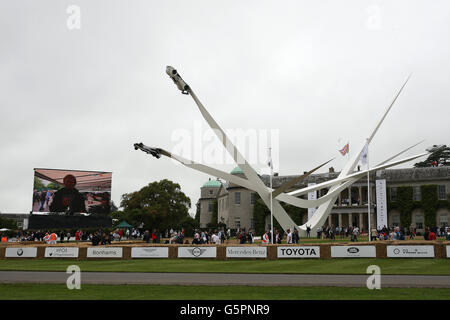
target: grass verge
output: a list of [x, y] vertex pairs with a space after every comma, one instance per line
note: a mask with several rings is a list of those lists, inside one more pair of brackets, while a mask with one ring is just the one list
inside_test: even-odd
[[69, 265], [78, 265], [83, 272], [171, 272], [198, 273], [202, 272], [219, 273], [261, 273], [294, 274], [366, 274], [366, 270], [369, 265], [379, 265], [382, 274], [401, 275], [450, 275], [450, 259], [376, 259], [356, 258], [354, 259], [334, 259], [330, 260], [302, 259], [270, 260], [229, 260], [225, 261], [211, 260], [179, 259], [106, 260], [51, 260], [47, 259], [37, 260], [0, 260], [0, 271], [65, 271]]

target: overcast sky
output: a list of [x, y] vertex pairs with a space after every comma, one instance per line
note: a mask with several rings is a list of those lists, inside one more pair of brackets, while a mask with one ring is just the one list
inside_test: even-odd
[[[186, 154], [186, 140], [205, 151], [212, 144], [206, 124], [191, 97], [181, 94], [164, 71], [169, 64], [178, 70], [222, 128], [275, 134], [274, 149], [275, 166], [280, 175], [300, 173], [336, 156], [331, 165], [339, 171], [347, 158], [337, 152], [349, 141], [351, 152], [360, 147], [410, 73], [412, 77], [372, 142], [368, 161], [374, 164], [423, 139], [424, 143], [405, 155], [414, 155], [434, 144], [450, 144], [450, 61], [450, 3], [446, 1], [260, 1], [85, 1], [75, 0], [17, 1], [7, 0], [0, 3], [0, 166], [0, 211], [10, 213], [29, 212], [32, 206], [33, 168], [46, 168], [113, 171], [112, 198], [118, 205], [122, 194], [138, 190], [150, 182], [166, 178], [178, 183], [193, 203], [190, 213], [194, 214], [201, 186], [210, 176], [175, 164], [168, 158], [156, 159], [133, 149], [133, 143], [138, 142], [180, 153], [184, 149], [182, 156], [207, 161], [194, 153]], [[263, 149], [254, 166], [260, 170], [265, 161], [265, 144], [258, 140], [258, 147]], [[235, 166], [224, 160], [214, 167], [229, 171]]]

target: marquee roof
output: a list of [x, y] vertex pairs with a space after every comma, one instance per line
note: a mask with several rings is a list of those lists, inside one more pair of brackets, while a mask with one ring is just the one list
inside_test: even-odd
[[63, 185], [63, 180], [66, 175], [71, 174], [75, 176], [77, 181], [76, 188], [80, 190], [94, 190], [109, 191], [111, 190], [112, 172], [89, 171], [73, 170], [47, 169], [43, 168], [35, 168], [35, 176], [41, 179]]

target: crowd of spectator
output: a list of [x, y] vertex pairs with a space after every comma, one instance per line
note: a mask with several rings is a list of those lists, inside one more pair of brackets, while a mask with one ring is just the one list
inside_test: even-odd
[[[183, 228], [180, 230], [168, 229], [161, 233], [158, 229], [150, 230], [132, 228], [128, 229], [117, 229], [112, 231], [106, 230], [77, 230], [46, 231], [18, 231], [16, 237], [11, 239], [7, 239], [6, 235], [0, 235], [1, 242], [15, 241], [19, 242], [28, 241], [39, 241], [51, 244], [69, 242], [92, 242], [93, 245], [101, 245], [110, 244], [115, 241], [130, 240], [141, 240], [147, 243], [184, 244], [189, 244]], [[223, 244], [232, 237], [241, 244], [251, 244], [255, 243], [255, 234], [253, 230], [246, 230], [245, 228], [234, 230], [221, 228], [223, 229], [198, 230], [194, 230], [192, 244]], [[373, 229], [371, 233], [372, 240], [414, 240], [417, 235], [416, 229], [412, 228], [409, 229], [397, 226], [388, 228], [386, 226], [378, 230]], [[343, 239], [347, 238], [351, 241], [358, 241], [358, 237], [361, 233], [359, 227], [335, 227], [332, 225], [317, 228], [317, 239], [328, 239], [332, 240], [338, 238]], [[288, 244], [296, 244], [300, 242], [299, 231], [295, 228], [285, 230], [287, 231], [274, 229], [274, 244], [280, 244], [284, 242]], [[450, 227], [438, 227], [426, 228], [423, 236], [425, 240], [435, 240], [440, 239], [450, 241]], [[272, 234], [270, 229], [260, 236], [261, 243], [266, 244], [272, 243]], [[307, 226], [307, 237], [309, 238], [311, 229]]]

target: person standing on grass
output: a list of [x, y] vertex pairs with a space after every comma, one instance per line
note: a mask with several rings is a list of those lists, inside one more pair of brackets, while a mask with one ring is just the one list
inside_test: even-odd
[[292, 234], [290, 230], [291, 229], [288, 229], [286, 230], [287, 234], [286, 243], [288, 244], [292, 244]]
[[432, 231], [430, 231], [428, 236], [428, 240], [433, 241], [431, 240], [436, 240], [436, 234]]
[[267, 231], [263, 234], [262, 239], [262, 244], [268, 244], [269, 242], [268, 232]]

